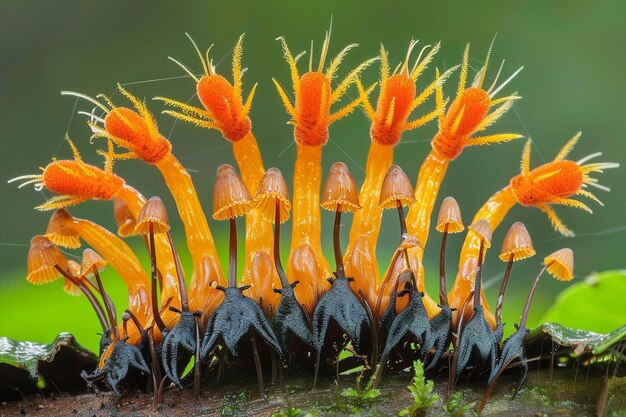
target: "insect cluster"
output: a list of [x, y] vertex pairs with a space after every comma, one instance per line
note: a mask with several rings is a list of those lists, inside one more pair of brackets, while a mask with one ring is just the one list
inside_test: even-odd
[[[513, 263], [536, 254], [524, 224], [514, 223], [504, 240], [500, 257], [507, 264], [494, 315], [489, 308], [481, 283], [482, 267], [494, 231], [514, 204], [541, 208], [559, 233], [572, 235], [554, 212], [553, 205], [567, 205], [592, 211], [573, 196], [583, 196], [599, 202], [587, 186], [605, 189], [589, 174], [618, 166], [613, 163], [588, 163], [597, 153], [576, 162], [566, 158], [581, 134], [570, 139], [552, 162], [530, 169], [530, 139], [523, 149], [521, 172], [484, 204], [473, 218], [460, 253], [458, 271], [451, 290], [447, 290], [445, 264], [447, 238], [464, 230], [459, 204], [451, 196], [442, 200], [435, 228], [441, 234], [439, 304], [431, 298], [424, 287], [423, 256], [438, 192], [448, 167], [466, 147], [510, 141], [521, 137], [512, 133], [483, 134], [520, 98], [516, 95], [496, 97], [522, 68], [498, 85], [502, 65], [490, 87], [485, 86], [490, 54], [468, 88], [469, 45], [460, 64], [442, 73], [436, 68], [433, 81], [420, 92], [415, 83], [436, 57], [440, 44], [424, 47], [413, 61], [412, 54], [417, 42], [411, 41], [404, 61], [392, 70], [384, 46], [377, 58], [367, 60], [335, 82], [343, 58], [355, 45], [348, 45], [327, 63], [330, 33], [326, 33], [317, 67], [310, 56], [307, 72], [300, 74], [297, 63], [304, 53], [293, 56], [284, 38], [278, 38], [290, 69], [294, 103], [278, 80], [273, 80], [293, 126], [297, 152], [291, 201], [283, 175], [276, 167], [265, 170], [249, 117], [256, 84], [244, 100], [242, 92], [242, 36], [234, 47], [231, 81], [216, 72], [210, 57], [193, 44], [205, 72], [200, 78], [176, 60], [194, 81], [201, 108], [160, 96], [154, 98], [168, 106], [164, 113], [203, 128], [216, 129], [231, 143], [241, 176], [230, 164], [218, 167], [214, 187], [212, 218], [230, 223], [229, 262], [225, 278], [206, 217], [188, 173], [172, 153], [172, 145], [158, 130], [157, 123], [146, 104], [118, 85], [132, 107], [121, 107], [102, 94], [94, 98], [74, 92], [64, 92], [97, 106], [88, 116], [93, 138], [101, 138], [106, 146], [96, 151], [105, 159], [104, 168], [86, 164], [68, 137], [74, 159], [52, 161], [40, 173], [14, 179], [57, 194], [36, 209], [54, 211], [45, 234], [33, 237], [28, 257], [28, 282], [42, 285], [64, 276], [66, 292], [85, 295], [92, 305], [103, 330], [98, 368], [83, 375], [88, 382], [104, 378], [115, 392], [148, 383], [160, 403], [163, 388], [172, 383], [181, 389], [192, 382], [198, 394], [202, 380], [218, 380], [224, 372], [253, 361], [261, 392], [264, 388], [264, 370], [278, 376], [296, 370], [313, 371], [316, 384], [319, 370], [335, 368], [341, 350], [352, 349], [380, 383], [384, 369], [402, 370], [419, 357], [430, 371], [449, 367], [451, 383], [468, 368], [476, 369], [492, 384], [506, 367], [516, 362], [526, 367], [523, 345], [530, 302], [541, 273], [535, 279], [516, 332], [503, 342], [502, 305]], [[371, 141], [364, 182], [359, 190], [345, 163], [335, 162], [322, 185], [321, 158], [331, 124], [353, 112], [359, 106], [371, 120]], [[176, 203], [192, 262], [191, 276], [184, 270], [172, 240], [166, 207], [158, 196], [147, 199], [112, 170], [115, 160], [140, 159], [159, 170]], [[400, 167], [393, 164], [394, 148], [404, 134], [435, 119], [439, 128], [431, 143], [432, 149], [421, 166], [415, 188]], [[399, 217], [399, 244], [381, 279], [376, 249], [384, 209], [395, 210]], [[112, 200], [118, 229], [116, 234], [89, 220], [73, 217], [65, 208], [93, 199]], [[128, 286], [128, 305], [120, 321], [98, 273], [109, 264]], [[565, 247], [545, 257], [543, 269], [561, 281], [573, 277], [573, 252]], [[320, 207], [335, 212], [333, 240], [335, 268], [331, 268], [322, 251]], [[146, 271], [123, 238], [141, 235], [150, 254], [151, 270]], [[237, 273], [237, 217], [245, 216], [245, 267], [240, 279]], [[292, 217], [291, 245], [285, 269], [280, 258], [280, 225]], [[380, 79], [372, 86], [362, 85], [360, 74], [377, 61], [380, 66]], [[354, 213], [346, 251], [339, 240], [343, 213]], [[75, 249], [86, 242], [81, 265], [65, 257], [58, 247]], [[444, 96], [443, 85], [455, 72], [459, 74], [458, 88], [451, 101]], [[435, 108], [411, 120], [413, 113], [434, 95]], [[335, 106], [350, 88], [355, 88], [359, 96], [336, 110]], [[374, 106], [368, 97], [378, 87], [378, 97]], [[193, 371], [181, 376], [193, 357]]]

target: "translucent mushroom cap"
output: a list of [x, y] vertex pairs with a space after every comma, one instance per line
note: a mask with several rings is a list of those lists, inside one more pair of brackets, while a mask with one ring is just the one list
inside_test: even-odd
[[81, 264], [81, 275], [86, 276], [93, 274], [94, 265], [99, 272], [103, 270], [107, 266], [107, 261], [103, 258], [95, 251], [89, 248], [88, 248], [83, 251], [83, 254]]
[[64, 209], [56, 209], [52, 215], [49, 221], [46, 232], [44, 236], [56, 245], [71, 249], [75, 249], [81, 246], [80, 240], [79, 236], [68, 230], [65, 226], [66, 222], [72, 221], [72, 217], [68, 211]]
[[399, 166], [394, 164], [389, 169], [386, 174], [382, 184], [380, 197], [379, 206], [387, 209], [396, 208], [399, 200], [402, 206], [409, 206], [415, 203], [414, 191], [410, 181], [404, 172]]
[[136, 224], [136, 220], [131, 213], [129, 208], [125, 202], [121, 199], [116, 197], [113, 201], [114, 218], [118, 228], [117, 234], [122, 237], [127, 237], [136, 234], [135, 230]]
[[213, 199], [213, 218], [216, 220], [225, 220], [234, 218], [245, 214], [250, 208], [252, 204], [252, 199], [247, 188], [232, 166], [228, 164], [224, 164], [218, 167], [214, 188]]
[[574, 258], [573, 251], [569, 248], [563, 248], [552, 253], [544, 258], [544, 264], [547, 265], [547, 271], [556, 279], [562, 281], [570, 281], [573, 277]]
[[[63, 290], [68, 294], [72, 296], [79, 296], [81, 293], [81, 289], [68, 279], [66, 277], [65, 280]], [[68, 260], [66, 269], [69, 275], [75, 277], [79, 277], [81, 274], [81, 265], [77, 262], [72, 260]]]
[[463, 231], [464, 229], [460, 208], [456, 200], [453, 197], [449, 196], [442, 201], [439, 212], [437, 221], [436, 230], [440, 232], [444, 232], [447, 224], [447, 233], [458, 233]]
[[282, 224], [289, 219], [290, 215], [291, 204], [289, 200], [289, 195], [286, 183], [279, 168], [272, 167], [267, 170], [258, 187], [254, 200], [254, 205], [269, 221], [274, 222], [276, 213], [276, 202], [279, 202], [279, 219]]
[[536, 254], [535, 250], [534, 250], [531, 238], [524, 224], [520, 222], [515, 222], [510, 228], [504, 238], [500, 254], [499, 256], [502, 261], [508, 262], [511, 255], [513, 256], [512, 260], [516, 261], [528, 258]]
[[49, 239], [44, 236], [34, 236], [31, 241], [27, 259], [27, 275], [26, 280], [31, 283], [36, 285], [49, 283], [55, 281], [61, 274], [56, 268], [57, 264], [62, 269], [67, 269], [67, 260], [60, 251]]
[[354, 212], [360, 210], [361, 206], [359, 202], [357, 186], [355, 181], [346, 165], [341, 162], [336, 162], [331, 167], [325, 182], [320, 205], [325, 209], [331, 211], [337, 210], [337, 206], [341, 203], [341, 212]]
[[406, 234], [402, 236], [402, 238], [400, 244], [397, 249], [399, 251], [410, 249], [414, 247], [418, 247], [422, 248], [422, 246], [418, 238], [414, 235], [408, 234]]
[[148, 234], [150, 231], [150, 225], [152, 225], [154, 235], [155, 234], [164, 233], [168, 232], [170, 228], [167, 212], [163, 201], [157, 196], [152, 196], [143, 207], [138, 217], [136, 226], [135, 227], [135, 232], [139, 234]]
[[491, 247], [492, 231], [489, 222], [485, 219], [480, 219], [469, 226], [469, 230], [474, 233], [480, 238], [484, 240], [485, 249]]

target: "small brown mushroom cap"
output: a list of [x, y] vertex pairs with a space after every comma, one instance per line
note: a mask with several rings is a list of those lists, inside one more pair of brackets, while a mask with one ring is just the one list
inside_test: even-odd
[[139, 234], [150, 234], [150, 225], [152, 225], [154, 235], [155, 234], [164, 233], [168, 232], [170, 228], [167, 212], [163, 201], [157, 196], [152, 196], [144, 205], [138, 217], [136, 226], [135, 227], [135, 232]]
[[418, 247], [422, 248], [422, 246], [417, 237], [413, 235], [409, 234], [405, 234], [404, 236], [403, 234], [399, 247], [396, 249], [399, 251], [410, 249], [414, 247]]
[[329, 211], [336, 211], [339, 204], [341, 204], [341, 212], [355, 212], [362, 208], [359, 201], [358, 192], [356, 183], [347, 166], [341, 162], [336, 162], [331, 167], [328, 175], [326, 179], [322, 195], [321, 207]]
[[397, 208], [397, 203], [399, 200], [402, 206], [409, 206], [415, 203], [414, 191], [410, 181], [404, 172], [399, 166], [394, 164], [389, 169], [386, 174], [382, 185], [379, 203], [379, 207], [387, 209]]
[[289, 200], [289, 195], [286, 183], [279, 168], [272, 167], [267, 170], [258, 187], [254, 200], [255, 207], [271, 222], [275, 222], [276, 201], [279, 200], [279, 219], [282, 224], [289, 219], [290, 215], [291, 204]]
[[[80, 288], [71, 281], [65, 278], [63, 290], [68, 294], [72, 296], [80, 296], [81, 292]], [[66, 269], [69, 275], [75, 277], [79, 278], [81, 274], [81, 265], [77, 262], [72, 260], [68, 260]]]
[[48, 224], [46, 233], [44, 236], [56, 245], [71, 249], [75, 249], [81, 246], [80, 240], [79, 236], [69, 231], [65, 226], [66, 222], [72, 221], [72, 217], [68, 211], [64, 209], [55, 210], [50, 219]]
[[457, 202], [453, 197], [449, 196], [442, 201], [439, 212], [437, 221], [436, 230], [443, 233], [447, 224], [447, 233], [458, 233], [463, 231], [464, 229], [460, 208]]
[[562, 281], [570, 281], [573, 277], [574, 258], [573, 251], [569, 248], [563, 248], [552, 253], [544, 258], [544, 264], [547, 265], [547, 271], [556, 279]]
[[224, 164], [218, 167], [214, 188], [213, 197], [213, 218], [216, 220], [225, 220], [234, 218], [245, 214], [251, 207], [252, 203], [252, 199], [247, 188], [233, 167], [227, 164]]
[[83, 255], [81, 263], [81, 275], [86, 276], [93, 274], [94, 265], [99, 272], [105, 269], [108, 262], [92, 249], [88, 248], [83, 251]]
[[489, 223], [486, 219], [480, 219], [469, 226], [469, 230], [474, 233], [478, 235], [482, 240], [483, 238], [485, 242], [484, 244], [485, 248], [491, 248], [492, 230]]
[[512, 254], [513, 257], [513, 261], [523, 260], [536, 254], [532, 242], [531, 238], [524, 224], [520, 222], [515, 222], [508, 231], [503, 241], [501, 252], [499, 256], [502, 261], [508, 262]]
[[127, 204], [120, 198], [117, 197], [113, 199], [113, 208], [115, 221], [118, 227], [117, 234], [122, 237], [128, 237], [136, 234], [135, 230], [136, 224], [136, 220], [131, 213], [129, 208]]
[[31, 283], [37, 285], [49, 283], [55, 281], [61, 274], [56, 268], [57, 264], [62, 269], [67, 269], [67, 260], [60, 251], [49, 239], [44, 236], [34, 236], [31, 241], [27, 259], [27, 275], [26, 280]]

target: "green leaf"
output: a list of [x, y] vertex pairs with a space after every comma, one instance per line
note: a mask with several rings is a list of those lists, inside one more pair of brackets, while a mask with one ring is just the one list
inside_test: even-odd
[[531, 344], [536, 343], [547, 336], [556, 343], [562, 346], [571, 348], [579, 356], [584, 353], [590, 353], [594, 355], [600, 355], [608, 349], [621, 341], [626, 337], [626, 324], [607, 334], [601, 334], [593, 332], [569, 328], [556, 323], [549, 322], [542, 325], [529, 333], [526, 340], [527, 344]]
[[621, 326], [626, 324], [626, 311], [624, 307], [626, 299], [626, 270], [614, 270], [591, 275], [581, 282], [575, 284], [562, 291], [555, 303], [545, 314], [539, 322], [556, 322], [568, 327], [602, 333], [607, 333]]

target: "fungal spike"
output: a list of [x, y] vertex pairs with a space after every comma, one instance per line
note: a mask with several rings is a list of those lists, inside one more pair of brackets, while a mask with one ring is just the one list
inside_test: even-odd
[[295, 119], [296, 115], [296, 113], [295, 109], [283, 88], [282, 87], [278, 82], [276, 79], [272, 78], [272, 82], [273, 81], [285, 108], [290, 116]]
[[358, 77], [355, 82], [356, 82], [357, 88], [358, 89], [361, 103], [368, 117], [372, 120], [375, 116], [375, 111], [370, 102], [369, 101], [369, 94], [377, 84], [374, 84], [367, 89], [365, 89]]
[[504, 59], [503, 59], [498, 70], [494, 79], [492, 83], [488, 89], [486, 90], [490, 97], [494, 95], [496, 94], [494, 93], [493, 95], [492, 92], [498, 81], [502, 71], [504, 64], [506, 60]]
[[532, 141], [529, 137], [524, 146], [522, 155], [521, 159], [521, 163], [520, 167], [521, 175], [525, 177], [530, 174], [530, 162]]
[[[199, 78], [186, 66], [176, 59], [170, 56], [167, 58], [176, 64], [193, 79], [196, 83], [199, 82]], [[203, 67], [204, 65], [204, 61], [202, 61], [203, 63]]]
[[457, 96], [461, 95], [465, 89], [466, 84], [467, 80], [468, 70], [468, 66], [469, 54], [470, 44], [468, 43], [465, 47], [462, 60], [460, 73], [458, 86], [457, 91]]
[[[440, 49], [440, 42], [437, 42], [434, 46], [426, 45], [420, 52], [409, 75], [409, 76], [413, 81], [417, 81], [418, 78], [439, 51]], [[421, 59], [423, 52], [428, 48], [430, 48], [429, 52], [426, 55], [423, 60]], [[408, 55], [407, 58], [408, 61]]]
[[496, 134], [492, 135], [473, 137], [469, 139], [466, 146], [477, 146], [488, 145], [494, 143], [500, 143], [507, 142], [512, 140], [517, 139], [522, 137], [522, 135], [516, 134]]
[[564, 145], [554, 159], [554, 161], [561, 161], [565, 159], [579, 140], [582, 134], [583, 133], [579, 131]]
[[553, 200], [553, 204], [563, 205], [578, 208], [588, 212], [588, 213], [592, 214], [593, 212], [588, 206], [583, 203], [579, 201], [568, 198], [557, 198]]
[[478, 83], [474, 82], [475, 86], [482, 89], [482, 85], [483, 85], [491, 54], [494, 43], [497, 36], [497, 32], [496, 34], [493, 38], [489, 47], [485, 60], [485, 62], [482, 68], [478, 73], [477, 78], [479, 74], [480, 76]]
[[[245, 34], [241, 34], [238, 39], [233, 50], [232, 65], [233, 89], [234, 91], [235, 101], [239, 100], [240, 102], [242, 99], [241, 95], [242, 85], [242, 77], [243, 73], [242, 70], [241, 65], [243, 50], [243, 39]], [[252, 94], [256, 86], [256, 84], [251, 93]], [[250, 101], [250, 95], [248, 99]]]
[[492, 106], [500, 105], [494, 110], [486, 116], [483, 120], [478, 126], [476, 130], [478, 132], [483, 130], [490, 126], [509, 110], [513, 105], [515, 100], [522, 99], [514, 93], [513, 95], [496, 100], [492, 101]]
[[493, 91], [489, 93], [489, 97], [493, 97], [499, 92], [509, 83], [524, 69], [524, 66], [522, 66], [519, 68], [511, 75], [499, 86]]
[[87, 95], [80, 93], [71, 91], [63, 90], [65, 91], [61, 91], [61, 95], [73, 96], [79, 98], [83, 99], [95, 105], [105, 112], [105, 114], [109, 114], [111, 110], [111, 109], [108, 108], [103, 104], [97, 100]]
[[581, 188], [576, 194], [579, 195], [586, 197], [594, 201], [599, 204], [599, 205], [604, 206], [604, 203], [600, 200], [593, 194], [592, 193]]
[[276, 39], [280, 42], [283, 51], [283, 55], [287, 62], [289, 66], [292, 83], [292, 87], [295, 92], [298, 84], [300, 77], [297, 67], [297, 59], [305, 53], [301, 53], [296, 59], [292, 54], [284, 37], [281, 36]]

